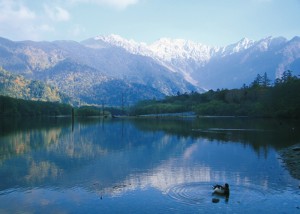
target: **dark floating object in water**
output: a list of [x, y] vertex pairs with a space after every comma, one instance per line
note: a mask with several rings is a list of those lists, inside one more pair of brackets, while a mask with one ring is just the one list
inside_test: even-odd
[[220, 185], [217, 185], [213, 186], [213, 193], [215, 194], [222, 195], [228, 197], [229, 197], [230, 189], [229, 191], [229, 186], [226, 182], [224, 186]]
[[121, 189], [126, 187], [128, 185], [122, 184], [118, 185], [116, 185], [112, 188], [115, 189]]
[[300, 147], [296, 147], [292, 149], [294, 150], [292, 151], [300, 151]]
[[212, 198], [212, 202], [214, 203], [218, 203], [220, 200], [221, 199], [216, 198]]

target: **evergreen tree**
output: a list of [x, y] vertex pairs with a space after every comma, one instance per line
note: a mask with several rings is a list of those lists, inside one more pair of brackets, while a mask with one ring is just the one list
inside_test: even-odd
[[262, 80], [263, 79], [261, 75], [259, 74], [257, 74], [257, 76], [251, 84], [251, 87], [255, 88], [261, 86]]
[[271, 85], [271, 81], [268, 77], [266, 72], [265, 71], [263, 78], [262, 76], [262, 81], [261, 85], [264, 87], [269, 87]]

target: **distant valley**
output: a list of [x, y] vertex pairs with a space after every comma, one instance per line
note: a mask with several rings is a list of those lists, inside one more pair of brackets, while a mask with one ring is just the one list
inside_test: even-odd
[[[114, 106], [131, 105], [142, 99], [160, 99], [166, 96], [193, 91], [200, 92], [211, 89], [226, 88], [240, 88], [244, 83], [249, 84], [257, 74], [267, 73], [269, 78], [273, 80], [281, 75], [287, 69], [293, 70], [295, 75], [300, 75], [300, 37], [295, 37], [290, 40], [283, 38], [268, 38], [257, 41], [243, 39], [235, 44], [224, 47], [212, 47], [189, 41], [182, 40], [162, 39], [150, 45], [124, 39], [119, 36], [111, 35], [91, 38], [81, 42], [67, 41], [41, 42], [26, 41], [16, 42], [0, 38], [0, 67], [14, 75], [21, 75], [26, 79], [43, 83], [48, 87], [57, 88], [64, 97], [72, 97], [77, 103], [102, 104]], [[8, 89], [3, 83], [0, 87], [0, 93], [5, 94]], [[10, 91], [10, 96], [14, 96], [19, 89], [14, 92]], [[25, 99], [39, 99], [26, 96]]]

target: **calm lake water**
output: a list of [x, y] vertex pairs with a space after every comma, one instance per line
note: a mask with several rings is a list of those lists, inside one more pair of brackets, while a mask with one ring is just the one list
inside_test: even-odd
[[[76, 120], [73, 125], [70, 118], [58, 118], [44, 119], [8, 120], [0, 119], [0, 213], [141, 213], [292, 213], [300, 213], [300, 181], [292, 177], [284, 166], [278, 153], [283, 148], [300, 143], [300, 130], [299, 123], [291, 121], [262, 120], [229, 118], [211, 118], [176, 120], [139, 119], [133, 120], [109, 119], [105, 120], [95, 119]], [[212, 195], [212, 184], [230, 184], [230, 199]], [[212, 203], [212, 198], [219, 198], [219, 203]]]

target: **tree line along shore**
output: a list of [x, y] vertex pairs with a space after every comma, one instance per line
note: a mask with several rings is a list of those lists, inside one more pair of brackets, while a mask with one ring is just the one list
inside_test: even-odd
[[272, 84], [266, 74], [262, 75], [258, 74], [252, 83], [248, 86], [244, 84], [240, 89], [224, 89], [210, 90], [204, 93], [191, 92], [182, 94], [178, 93], [173, 96], [168, 96], [161, 100], [147, 100], [141, 101], [130, 107], [119, 107], [89, 106], [83, 106], [75, 108], [68, 104], [38, 101], [31, 101], [13, 98], [5, 96], [0, 96], [0, 116], [16, 117], [23, 116], [59, 116], [59, 115], [94, 116], [125, 115], [129, 116], [150, 115], [159, 115], [167, 113], [194, 112], [196, 116], [235, 116], [287, 118], [291, 118], [300, 119], [300, 79], [296, 76], [294, 76], [292, 71], [288, 70], [283, 73], [282, 77], [277, 79]]
[[300, 79], [292, 74], [292, 71], [288, 70], [283, 73], [282, 77], [277, 79], [272, 84], [266, 73], [263, 75], [257, 75], [253, 82], [248, 86], [244, 84], [240, 89], [219, 89], [215, 91], [211, 90], [201, 94], [194, 92], [182, 94], [179, 93], [175, 96], [171, 96], [167, 97], [163, 100], [153, 100], [141, 101], [130, 109], [131, 115], [138, 115], [157, 114], [177, 112], [194, 112], [198, 116], [236, 116], [263, 117], [300, 118]]

